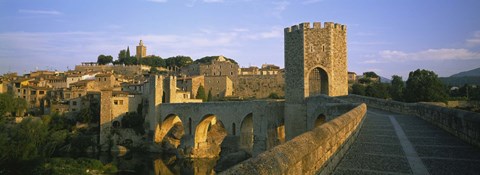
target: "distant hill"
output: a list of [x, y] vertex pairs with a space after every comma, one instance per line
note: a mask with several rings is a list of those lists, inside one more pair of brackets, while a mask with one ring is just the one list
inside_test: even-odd
[[451, 76], [449, 77], [479, 77], [480, 75], [480, 66], [479, 68], [473, 69], [471, 70], [458, 73]]
[[458, 86], [456, 87], [462, 86], [466, 84], [475, 85], [479, 85], [480, 87], [480, 76], [466, 76], [464, 77], [441, 77], [439, 78], [445, 85], [450, 86]]
[[476, 85], [480, 85], [480, 68], [476, 68], [471, 70], [462, 72], [452, 75], [449, 77], [440, 77], [440, 79], [445, 85], [450, 86], [462, 86], [466, 84]]
[[380, 82], [383, 83], [391, 83], [391, 80], [387, 78], [380, 76]]

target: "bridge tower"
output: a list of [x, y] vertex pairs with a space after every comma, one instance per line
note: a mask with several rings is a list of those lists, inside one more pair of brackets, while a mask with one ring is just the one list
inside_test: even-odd
[[306, 97], [322, 94], [330, 96], [337, 96], [348, 95], [347, 51], [346, 38], [346, 26], [330, 22], [325, 22], [323, 27], [320, 22], [314, 22], [312, 29], [309, 23], [303, 23], [285, 28], [284, 33], [285, 71], [285, 125], [286, 139], [289, 140], [302, 133], [307, 130], [306, 108], [305, 101]]

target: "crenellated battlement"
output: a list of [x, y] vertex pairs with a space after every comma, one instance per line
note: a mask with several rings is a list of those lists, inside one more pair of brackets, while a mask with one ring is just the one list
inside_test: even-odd
[[302, 23], [298, 24], [300, 25], [296, 25], [289, 27], [285, 28], [284, 31], [285, 33], [289, 33], [295, 31], [311, 30], [322, 29], [333, 29], [342, 31], [346, 31], [346, 25], [330, 22], [325, 22], [323, 26], [322, 27], [321, 22], [315, 22], [313, 23], [313, 27], [311, 27], [309, 22], [306, 22]]

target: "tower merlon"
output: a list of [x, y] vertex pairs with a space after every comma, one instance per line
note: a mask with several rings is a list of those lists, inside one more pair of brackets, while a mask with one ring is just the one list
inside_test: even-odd
[[298, 25], [294, 25], [290, 27], [285, 28], [284, 31], [286, 33], [290, 33], [290, 32], [307, 30], [312, 29], [336, 29], [344, 31], [346, 31], [346, 25], [338, 24], [340, 23], [329, 22], [325, 22], [323, 26], [323, 28], [321, 22], [313, 22], [313, 27], [311, 27], [309, 22], [303, 22], [305, 23], [301, 23]]

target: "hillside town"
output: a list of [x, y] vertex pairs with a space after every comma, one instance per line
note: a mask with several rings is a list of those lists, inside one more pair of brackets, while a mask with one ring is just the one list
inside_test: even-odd
[[[211, 57], [207, 62], [201, 63], [189, 62], [185, 67], [152, 67], [148, 65], [100, 64], [96, 62], [85, 62], [75, 66], [75, 70], [62, 71], [38, 70], [22, 75], [15, 73], [4, 74], [1, 78], [0, 85], [0, 93], [11, 91], [14, 95], [27, 101], [27, 110], [24, 115], [34, 116], [54, 113], [74, 115], [90, 107], [94, 101], [99, 101], [99, 92], [107, 90], [112, 91], [114, 104], [113, 111], [122, 111], [123, 114], [136, 111], [138, 105], [148, 103], [146, 99], [150, 93], [148, 78], [156, 73], [164, 78], [164, 92], [170, 92], [162, 102], [167, 103], [196, 103], [204, 101], [237, 100], [271, 98], [280, 98], [284, 96], [284, 70], [274, 64], [264, 64], [260, 67], [252, 66], [241, 69], [236, 62], [221, 55]], [[141, 40], [135, 56], [139, 61], [147, 56], [146, 47]], [[158, 70], [153, 74], [151, 70]], [[14, 115], [21, 116], [19, 113]]]

